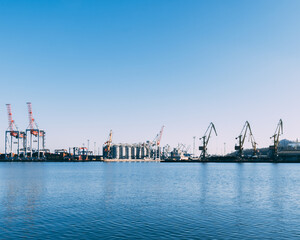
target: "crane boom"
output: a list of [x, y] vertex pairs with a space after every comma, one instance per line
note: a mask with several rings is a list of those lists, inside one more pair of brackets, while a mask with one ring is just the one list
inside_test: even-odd
[[275, 141], [276, 143], [277, 148], [279, 144], [279, 138], [281, 134], [282, 136], [283, 132], [283, 123], [281, 119], [280, 120], [275, 131], [274, 138], [276, 137], [276, 141]]
[[12, 118], [11, 104], [6, 104], [7, 108], [8, 117], [8, 121], [9, 127], [8, 126], [9, 131], [14, 131], [14, 120]]
[[[216, 137], [217, 135], [217, 134], [214, 124], [211, 122], [207, 130], [210, 128], [209, 134], [207, 139], [207, 143], [208, 143], [211, 136], [211, 135], [212, 130], [214, 130]], [[207, 131], [205, 134], [206, 136]]]
[[163, 125], [160, 131], [156, 136], [153, 141], [152, 144], [153, 145], [159, 146], [160, 144], [163, 132], [165, 126]]
[[[249, 124], [249, 123], [247, 120], [240, 135], [242, 135], [242, 147], [244, 144], [245, 140], [248, 128]], [[243, 131], [244, 129], [244, 133], [243, 135]]]
[[44, 136], [44, 131], [38, 131], [35, 129], [38, 129], [38, 126], [34, 118], [33, 119], [32, 106], [31, 102], [27, 102], [28, 110], [29, 124], [28, 128], [31, 130], [30, 133], [35, 136]]
[[32, 106], [31, 102], [27, 102], [28, 110], [29, 124], [29, 129], [33, 129], [34, 127], [34, 120], [32, 110]]
[[251, 129], [249, 122], [248, 125], [250, 126], [248, 126], [250, 134], [250, 137], [249, 135], [251, 143], [253, 150], [253, 155], [256, 155], [257, 153], [257, 144], [254, 138], [254, 136]]
[[17, 137], [18, 135], [18, 128], [16, 126], [12, 117], [11, 104], [6, 104], [8, 116], [8, 122], [9, 126], [8, 128], [10, 132], [10, 135], [14, 137]]
[[164, 126], [162, 126], [161, 130], [160, 130], [157, 142], [158, 147], [159, 146], [161, 141], [162, 136], [164, 128]]

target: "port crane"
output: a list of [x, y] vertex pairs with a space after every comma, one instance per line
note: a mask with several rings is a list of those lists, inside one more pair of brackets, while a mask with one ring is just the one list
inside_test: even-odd
[[10, 132], [10, 136], [17, 138], [22, 137], [19, 132], [14, 120], [12, 118], [11, 104], [6, 104], [7, 108], [8, 118], [8, 125], [9, 123], [8, 131]]
[[[27, 102], [28, 111], [29, 123], [29, 124], [26, 130], [26, 134], [27, 136], [29, 135], [30, 136], [29, 140], [29, 144], [25, 144], [27, 145], [26, 146], [30, 145], [28, 146], [30, 147], [26, 147], [26, 157], [27, 155], [27, 151], [29, 151], [31, 159], [33, 156], [33, 151], [35, 151], [37, 153], [36, 157], [39, 158], [40, 158], [41, 150], [45, 151], [45, 131], [40, 129], [39, 128], [34, 118], [33, 119], [32, 106], [31, 102]], [[33, 149], [33, 143], [37, 143], [36, 149], [34, 150]], [[41, 147], [40, 145], [42, 145], [42, 149]]]
[[283, 133], [283, 123], [282, 119], [280, 119], [277, 125], [274, 135], [269, 138], [272, 139], [273, 137], [273, 145], [269, 146], [269, 149], [271, 153], [272, 157], [277, 157], [278, 153], [279, 139], [280, 135], [284, 134]]
[[[12, 158], [13, 152], [13, 145], [14, 143], [17, 144], [17, 155], [19, 158], [20, 154], [20, 140], [22, 141], [23, 145], [23, 150], [24, 150], [26, 146], [25, 147], [26, 142], [23, 140], [26, 139], [26, 135], [25, 132], [19, 131], [17, 126], [16, 126], [15, 122], [12, 117], [11, 104], [6, 104], [8, 116], [8, 128], [5, 134], [5, 156], [7, 159], [8, 149], [10, 152]], [[14, 142], [13, 138], [17, 140], [17, 142]]]
[[257, 144], [255, 140], [252, 132], [251, 127], [248, 121], [246, 121], [240, 134], [236, 139], [238, 139], [238, 145], [235, 146], [235, 150], [239, 151], [238, 152], [238, 154], [241, 158], [243, 155], [244, 144], [248, 131], [249, 133], [249, 139], [250, 139], [253, 150], [253, 155], [255, 156], [257, 153]]
[[107, 141], [103, 144], [105, 144], [104, 151], [104, 153], [105, 157], [110, 158], [111, 156], [111, 150], [112, 140], [112, 136], [113, 134], [111, 129], [109, 135], [109, 136]]
[[158, 146], [160, 145], [161, 140], [163, 132], [165, 126], [162, 126], [161, 130], [160, 131], [156, 136], [152, 142], [153, 145]]
[[160, 158], [160, 149], [159, 149], [162, 136], [163, 132], [165, 126], [163, 125], [161, 128], [160, 132], [158, 133], [152, 142], [152, 146], [155, 147], [154, 152], [155, 152], [154, 157], [154, 159], [156, 159], [158, 155], [159, 160]]
[[213, 130], [215, 134], [217, 137], [217, 132], [213, 123], [211, 122], [208, 127], [203, 137], [198, 140], [203, 140], [203, 145], [201, 146], [199, 146], [199, 150], [201, 150], [202, 151], [200, 155], [200, 158], [205, 159], [207, 155], [207, 146], [209, 142], [211, 135], [211, 134]]
[[29, 102], [27, 102], [28, 110], [29, 124], [28, 129], [30, 129], [30, 133], [35, 136], [43, 136], [44, 134], [44, 132], [43, 131], [39, 131], [39, 128], [34, 118], [33, 117], [32, 108], [32, 104]]

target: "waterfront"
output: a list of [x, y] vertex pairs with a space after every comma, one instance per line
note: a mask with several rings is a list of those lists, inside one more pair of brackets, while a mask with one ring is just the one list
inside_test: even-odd
[[166, 164], [149, 162], [118, 162], [114, 163], [92, 162], [46, 163], [41, 162], [13, 163], [0, 163], [0, 239], [32, 238], [37, 239], [100, 239], [264, 239], [300, 238], [300, 220], [300, 164], [240, 163], [170, 163]]

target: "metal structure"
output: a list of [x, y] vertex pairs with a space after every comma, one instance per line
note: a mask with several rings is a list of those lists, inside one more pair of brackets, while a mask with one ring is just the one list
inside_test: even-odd
[[83, 146], [84, 147], [73, 147], [72, 150], [73, 148], [73, 153], [70, 154], [72, 158], [72, 159], [82, 161], [88, 160], [88, 148]]
[[169, 146], [168, 144], [164, 146], [163, 149], [162, 155], [163, 159], [167, 159], [170, 155], [170, 144]]
[[103, 152], [103, 157], [106, 158], [112, 158], [111, 145], [112, 147], [112, 130], [110, 130], [109, 136], [107, 141], [104, 143]]
[[243, 157], [243, 154], [244, 144], [248, 131], [249, 133], [249, 138], [251, 142], [253, 150], [253, 155], [255, 156], [257, 153], [257, 144], [252, 133], [251, 127], [248, 121], [246, 121], [240, 134], [236, 139], [238, 139], [238, 145], [235, 146], [235, 150], [239, 152], [238, 153], [239, 157]]
[[280, 119], [277, 125], [274, 135], [269, 138], [272, 139], [273, 137], [273, 145], [269, 146], [269, 149], [271, 157], [277, 157], [278, 155], [279, 138], [283, 133], [283, 124], [282, 119]]
[[203, 140], [203, 145], [199, 147], [199, 151], [200, 150], [202, 151], [200, 155], [201, 160], [202, 159], [205, 159], [207, 155], [207, 148], [211, 135], [211, 134], [213, 130], [215, 134], [217, 137], [217, 132], [213, 123], [211, 122], [208, 127], [203, 137], [198, 140]]
[[40, 129], [39, 128], [33, 116], [32, 110], [32, 106], [30, 102], [27, 102], [28, 110], [29, 121], [29, 125], [26, 130], [26, 136], [30, 137], [27, 137], [26, 146], [26, 152], [25, 150], [26, 157], [35, 158], [39, 159], [42, 157], [41, 154], [44, 155], [45, 145], [45, 131]]
[[[9, 124], [8, 128], [5, 133], [5, 158], [8, 159], [12, 159], [16, 158], [19, 159], [24, 152], [26, 148], [26, 133], [18, 130], [18, 128], [15, 123], [12, 117], [11, 105], [10, 104], [6, 104], [8, 116], [8, 124]], [[16, 144], [16, 150], [13, 148], [14, 144]], [[20, 145], [22, 145], [22, 148], [20, 148]]]
[[160, 144], [163, 132], [165, 126], [162, 126], [161, 130], [160, 131], [156, 136], [152, 142], [152, 147], [154, 147], [153, 151], [154, 153], [153, 158], [156, 159], [158, 158], [159, 160], [161, 157]]
[[196, 136], [193, 136], [193, 157], [195, 157], [195, 142]]

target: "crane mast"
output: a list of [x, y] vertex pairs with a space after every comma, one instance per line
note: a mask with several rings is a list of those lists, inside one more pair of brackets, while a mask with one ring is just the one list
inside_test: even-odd
[[[31, 102], [27, 102], [28, 112], [29, 121], [29, 125], [27, 129], [26, 130], [26, 135], [28, 136], [27, 140], [29, 140], [29, 144], [26, 143], [26, 151], [25, 153], [27, 157], [27, 151], [29, 151], [30, 157], [30, 158], [35, 157], [38, 159], [40, 159], [42, 153], [42, 157], [44, 157], [45, 151], [45, 131], [40, 129], [39, 128], [33, 116], [32, 110], [32, 106]], [[37, 145], [34, 150], [34, 145]]]
[[203, 145], [199, 147], [199, 151], [200, 150], [202, 151], [200, 157], [200, 158], [205, 159], [207, 155], [207, 146], [209, 142], [211, 135], [211, 134], [213, 130], [215, 134], [217, 137], [217, 132], [213, 123], [211, 122], [208, 127], [203, 137], [198, 140], [202, 140], [203, 144]]
[[154, 144], [152, 145], [159, 146], [160, 144], [163, 132], [165, 126], [162, 126], [162, 127], [159, 133], [157, 134], [152, 143]]
[[34, 127], [34, 120], [32, 112], [32, 106], [30, 102], [27, 102], [28, 111], [29, 123], [29, 127], [27, 128], [33, 129]]
[[[25, 151], [26, 145], [26, 136], [25, 132], [19, 130], [15, 123], [15, 122], [12, 117], [12, 115], [11, 104], [6, 104], [8, 117], [8, 128], [6, 132], [5, 133], [5, 158], [8, 159], [9, 155], [12, 160], [16, 157], [19, 158], [22, 150]], [[14, 150], [13, 144], [17, 144], [15, 151]], [[23, 144], [23, 148], [21, 149], [19, 144]], [[16, 142], [14, 142], [14, 137], [16, 140]]]
[[15, 124], [14, 120], [12, 118], [11, 104], [6, 104], [7, 108], [8, 118], [8, 123], [9, 125], [8, 130], [10, 131], [10, 135], [14, 137], [17, 137], [18, 135], [17, 130], [18, 132], [18, 129]]
[[165, 126], [163, 125], [161, 128], [160, 132], [158, 133], [152, 142], [152, 146], [155, 148], [154, 151], [154, 159], [156, 159], [158, 157], [160, 160], [160, 151], [159, 147], [160, 145], [163, 132]]
[[43, 136], [44, 132], [42, 131], [38, 131], [38, 126], [33, 117], [32, 109], [32, 105], [31, 102], [27, 102], [28, 110], [29, 124], [28, 129], [32, 130], [30, 132], [30, 133], [35, 136]]

